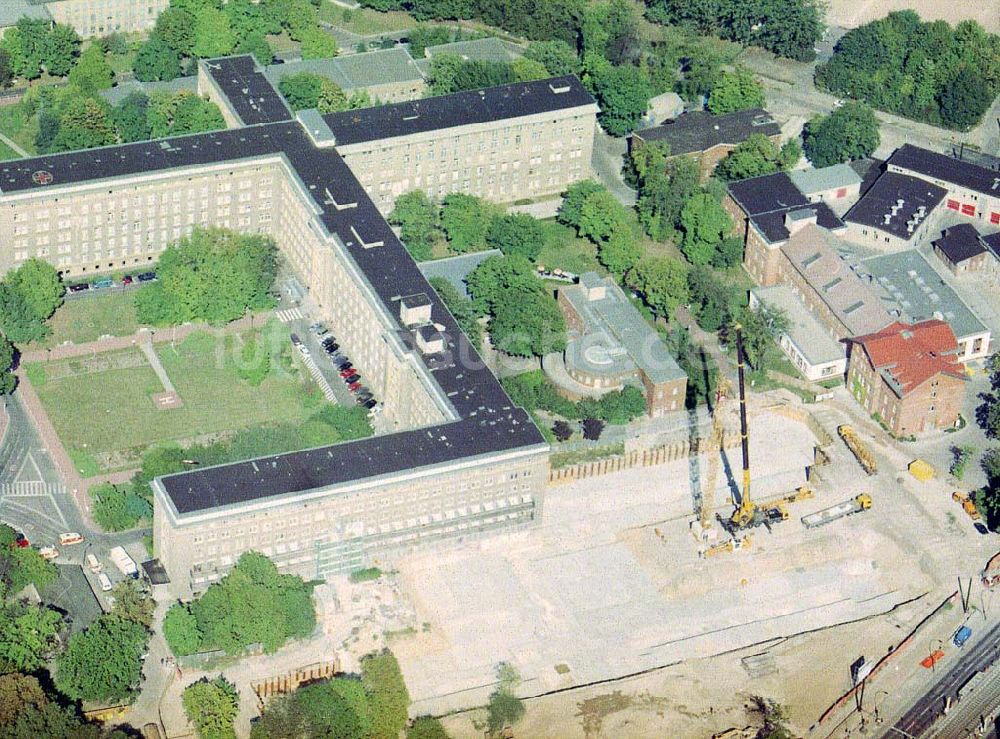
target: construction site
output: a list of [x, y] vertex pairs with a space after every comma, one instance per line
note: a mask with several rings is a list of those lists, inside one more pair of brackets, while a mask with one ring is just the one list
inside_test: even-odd
[[511, 663], [523, 679], [518, 693], [530, 700], [526, 731], [538, 720], [548, 736], [623, 736], [610, 718], [595, 725], [583, 706], [589, 699], [632, 718], [627, 736], [706, 736], [737, 723], [749, 694], [765, 694], [787, 706], [793, 727], [804, 734], [826, 708], [852, 686], [848, 666], [861, 654], [882, 655], [921, 618], [938, 591], [953, 585], [957, 562], [984, 555], [988, 546], [947, 513], [954, 505], [944, 481], [921, 482], [908, 473], [906, 452], [880, 443], [877, 428], [849, 416], [849, 402], [807, 407], [780, 393], [747, 395], [724, 385], [716, 400], [711, 434], [688, 459], [550, 486], [543, 521], [534, 529], [452, 550], [414, 555], [400, 563], [399, 581], [424, 629], [393, 643], [414, 702], [413, 713], [454, 714], [446, 721], [453, 736], [477, 736], [478, 713], [462, 711], [484, 704], [494, 686], [497, 663]]

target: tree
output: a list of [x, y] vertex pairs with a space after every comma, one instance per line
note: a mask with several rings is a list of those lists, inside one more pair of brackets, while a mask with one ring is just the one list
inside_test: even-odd
[[42, 668], [59, 647], [59, 632], [63, 625], [63, 620], [59, 613], [45, 606], [16, 600], [0, 604], [0, 674], [8, 672], [33, 672]]
[[319, 112], [324, 114], [343, 111], [348, 109], [350, 104], [347, 96], [339, 85], [329, 80], [325, 80], [321, 86], [319, 98], [317, 102], [317, 108]]
[[[487, 707], [487, 726], [490, 732], [495, 733], [507, 726], [511, 726], [522, 718], [525, 712], [523, 701], [516, 696], [506, 691], [497, 690], [490, 697]], [[595, 422], [602, 425], [600, 421]]]
[[700, 176], [698, 165], [693, 159], [685, 156], [670, 158], [667, 144], [652, 143], [633, 148], [632, 162], [638, 177], [638, 194], [637, 209], [640, 221], [651, 237], [661, 241], [668, 239], [681, 224], [680, 218], [684, 206], [697, 189]]
[[149, 103], [149, 98], [141, 92], [131, 92], [115, 106], [112, 112], [112, 118], [120, 139], [125, 143], [149, 140], [151, 136], [151, 130], [147, 118]]
[[321, 28], [315, 27], [302, 34], [300, 51], [303, 59], [317, 59], [332, 58], [338, 55], [339, 48], [334, 37]]
[[449, 250], [459, 254], [483, 249], [486, 245], [486, 231], [494, 211], [492, 206], [476, 196], [456, 192], [448, 195], [443, 199], [440, 218], [441, 226], [449, 241]]
[[711, 263], [717, 247], [732, 228], [732, 220], [724, 208], [708, 193], [699, 193], [690, 198], [681, 213], [681, 224], [684, 235], [681, 249], [688, 261], [695, 265], [706, 265]]
[[222, 11], [213, 7], [208, 6], [199, 10], [194, 16], [194, 39], [193, 54], [200, 58], [209, 58], [228, 55], [236, 46], [236, 37], [231, 27], [228, 16]]
[[42, 51], [42, 62], [50, 75], [57, 76], [65, 76], [70, 72], [79, 53], [81, 41], [75, 30], [70, 26], [56, 23], [52, 28], [45, 39]]
[[410, 30], [409, 36], [409, 48], [411, 56], [416, 59], [424, 57], [426, 48], [447, 43], [453, 40], [451, 30], [444, 26], [421, 24]]
[[938, 97], [942, 121], [949, 127], [962, 130], [968, 129], [979, 121], [990, 106], [995, 96], [996, 85], [992, 86], [974, 71], [964, 67], [956, 76], [953, 82], [942, 89]]
[[190, 91], [183, 90], [176, 93], [154, 92], [150, 98], [147, 116], [151, 136], [155, 138], [217, 130], [225, 128], [225, 121], [218, 106]]
[[20, 293], [5, 282], [0, 282], [0, 328], [8, 339], [18, 344], [28, 343], [39, 340], [48, 334], [48, 329], [35, 312]]
[[0, 582], [5, 586], [8, 593], [17, 593], [30, 583], [40, 590], [55, 580], [58, 574], [55, 565], [41, 557], [37, 550], [30, 548], [11, 547], [14, 538], [14, 530], [0, 523], [0, 530], [3, 534], [3, 546], [5, 551], [0, 551]]
[[102, 90], [111, 88], [114, 82], [114, 73], [107, 61], [103, 46], [94, 42], [81, 54], [77, 63], [69, 73], [69, 82], [85, 93], [91, 94]]
[[237, 54], [250, 54], [254, 56], [258, 64], [265, 66], [274, 63], [274, 52], [263, 33], [253, 33], [240, 40], [235, 50]]
[[432, 247], [441, 234], [438, 223], [439, 209], [422, 190], [413, 190], [402, 195], [396, 199], [394, 207], [388, 218], [389, 222], [400, 227], [400, 238], [415, 260], [424, 261], [432, 258]]
[[644, 71], [636, 67], [630, 66], [615, 67], [609, 65], [601, 67], [592, 74], [591, 79], [601, 111], [598, 117], [602, 127], [612, 136], [623, 136], [631, 132], [645, 113], [653, 93], [649, 80]]
[[299, 110], [317, 107], [325, 78], [317, 74], [306, 72], [299, 73], [282, 76], [279, 82], [279, 89], [293, 110]]
[[762, 108], [766, 105], [763, 87], [750, 70], [742, 66], [737, 65], [732, 72], [723, 71], [712, 87], [707, 106], [710, 112], [714, 114], [723, 114], [753, 108]]
[[150, 501], [136, 494], [132, 487], [121, 487], [106, 483], [92, 486], [88, 492], [93, 502], [92, 511], [96, 522], [106, 531], [123, 531], [137, 526], [141, 520], [152, 520], [152, 507]]
[[160, 42], [174, 52], [174, 56], [190, 56], [194, 54], [196, 21], [193, 13], [176, 6], [173, 2], [171, 6], [161, 11], [157, 18], [151, 38]]
[[164, 637], [175, 655], [182, 656], [196, 653], [201, 649], [202, 637], [197, 620], [186, 605], [179, 603], [174, 603], [168, 610], [164, 618], [163, 627]]
[[92, 623], [87, 629], [71, 637], [65, 652], [57, 659], [56, 686], [73, 699], [104, 701], [130, 701], [137, 693], [141, 677], [141, 656], [145, 650], [149, 635], [141, 625], [123, 619], [113, 614], [105, 614]]
[[21, 296], [27, 305], [40, 320], [47, 320], [62, 303], [66, 288], [55, 268], [49, 263], [37, 258], [30, 258], [4, 278], [4, 282]]
[[797, 160], [800, 153], [797, 142], [789, 141], [781, 149], [763, 134], [752, 134], [732, 151], [716, 167], [714, 175], [724, 180], [733, 181], [771, 174], [778, 171], [791, 168]]
[[757, 734], [757, 739], [790, 739], [794, 735], [787, 729], [784, 709], [776, 702], [757, 695], [752, 695], [747, 709], [750, 714], [758, 717], [763, 724]]
[[607, 190], [603, 185], [592, 179], [586, 179], [572, 184], [563, 195], [563, 201], [559, 208], [557, 216], [557, 221], [579, 229], [582, 206], [588, 195]]
[[15, 389], [17, 385], [17, 378], [12, 371], [17, 353], [12, 343], [4, 336], [0, 335], [0, 395], [10, 395]]
[[685, 265], [677, 260], [666, 257], [645, 257], [625, 275], [627, 283], [639, 292], [648, 306], [659, 316], [665, 318], [669, 317], [675, 308], [687, 300], [687, 282]]
[[220, 675], [214, 679], [203, 678], [184, 689], [182, 703], [188, 719], [195, 725], [198, 735], [202, 739], [235, 739], [236, 735], [234, 726], [239, 708], [239, 697], [235, 686]]
[[531, 215], [522, 213], [506, 214], [493, 218], [488, 227], [485, 238], [488, 246], [498, 249], [508, 256], [519, 256], [534, 261], [542, 250], [543, 234], [540, 222]]
[[778, 340], [782, 334], [788, 332], [789, 322], [787, 314], [781, 309], [762, 301], [754, 310], [745, 305], [732, 316], [730, 324], [725, 327], [726, 337], [733, 337], [737, 322], [742, 328], [742, 340], [746, 361], [757, 371], [763, 370], [771, 353], [776, 349]]
[[178, 53], [160, 38], [154, 36], [140, 46], [133, 64], [133, 70], [137, 79], [142, 82], [171, 80], [181, 76], [182, 70]]
[[371, 723], [371, 736], [375, 739], [397, 739], [401, 731], [407, 723], [410, 698], [396, 658], [390, 651], [384, 650], [378, 653], [366, 655], [361, 661], [362, 682], [370, 709]]
[[813, 166], [820, 168], [871, 156], [880, 143], [879, 122], [871, 109], [862, 103], [850, 102], [826, 116], [818, 116], [806, 123], [803, 133], [803, 149]]
[[525, 58], [541, 63], [551, 76], [560, 76], [570, 74], [577, 74], [582, 70], [579, 58], [574, 47], [564, 41], [558, 40], [538, 41], [530, 43], [525, 53]]
[[21, 713], [28, 708], [38, 708], [45, 705], [49, 700], [36, 677], [13, 672], [9, 674], [0, 674], [0, 731], [13, 725]]
[[13, 80], [14, 73], [13, 66], [9, 52], [0, 47], [0, 89], [4, 89], [8, 88]]
[[138, 624], [147, 630], [151, 628], [156, 603], [139, 588], [134, 580], [127, 579], [118, 583], [111, 592], [115, 600], [111, 613], [126, 621]]
[[98, 99], [85, 97], [72, 97], [67, 100], [60, 114], [59, 132], [53, 143], [53, 151], [68, 151], [109, 145], [116, 142], [116, 133], [110, 117], [109, 105]]
[[606, 240], [599, 243], [597, 255], [600, 262], [613, 274], [619, 278], [629, 270], [642, 258], [644, 251], [635, 234], [631, 228], [625, 228], [611, 234]]
[[604, 422], [595, 418], [585, 418], [582, 423], [583, 435], [584, 439], [592, 441], [595, 441], [599, 440], [605, 426]]
[[552, 428], [553, 434], [558, 441], [563, 442], [567, 441], [573, 436], [573, 428], [565, 421], [559, 420], [554, 423]]
[[477, 351], [481, 351], [483, 336], [483, 328], [479, 321], [483, 315], [475, 309], [472, 302], [458, 291], [445, 277], [432, 277], [429, 281], [457, 322], [459, 327]]
[[585, 198], [580, 208], [579, 225], [579, 234], [598, 243], [608, 240], [614, 233], [632, 228], [628, 212], [622, 204], [607, 190], [603, 189], [592, 193]]

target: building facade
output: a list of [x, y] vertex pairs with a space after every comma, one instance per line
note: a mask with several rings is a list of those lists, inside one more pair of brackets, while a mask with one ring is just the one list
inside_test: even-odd
[[103, 36], [115, 33], [132, 33], [147, 32], [153, 28], [159, 14], [169, 6], [169, 0], [50, 0], [45, 4], [53, 20], [58, 23], [72, 26], [81, 37]]
[[[0, 258], [5, 271], [34, 256], [52, 261], [67, 276], [152, 263], [167, 245], [197, 226], [218, 226], [270, 234], [381, 403], [387, 434], [312, 450], [167, 476], [154, 482], [155, 551], [180, 594], [201, 590], [224, 574], [242, 551], [261, 548], [285, 570], [312, 576], [362, 567], [420, 544], [475, 535], [538, 520], [547, 479], [548, 446], [526, 412], [514, 406], [420, 272], [338, 150], [335, 130], [315, 111], [293, 115], [248, 56], [203, 62], [199, 87], [220, 105], [231, 130], [0, 163], [0, 226], [12, 235]], [[576, 78], [557, 78], [472, 93], [484, 104], [477, 110], [460, 94], [423, 102], [433, 125], [420, 134], [432, 141], [432, 132], [460, 148], [483, 137], [463, 127], [488, 125], [488, 112], [502, 129], [528, 131], [515, 155], [528, 159], [552, 152], [554, 135], [536, 122], [545, 117], [558, 132], [579, 113], [593, 132], [595, 106]], [[341, 135], [350, 130], [344, 121], [334, 120]], [[412, 125], [401, 117], [394, 125]]]
[[957, 348], [954, 335], [944, 321], [932, 320], [917, 324], [894, 323], [877, 333], [853, 338], [848, 374], [848, 389], [867, 412], [875, 417], [897, 436], [908, 436], [957, 426], [964, 401], [967, 379], [956, 358]]

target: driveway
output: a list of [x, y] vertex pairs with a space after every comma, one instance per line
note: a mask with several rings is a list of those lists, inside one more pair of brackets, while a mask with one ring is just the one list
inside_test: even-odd
[[624, 206], [631, 207], [636, 203], [636, 192], [627, 186], [623, 180], [621, 172], [627, 150], [627, 140], [623, 138], [614, 138], [603, 131], [600, 126], [596, 126], [592, 159], [592, 168], [596, 177]]

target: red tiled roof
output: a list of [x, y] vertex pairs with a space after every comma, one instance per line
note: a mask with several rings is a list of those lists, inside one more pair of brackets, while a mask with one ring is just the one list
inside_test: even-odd
[[854, 337], [851, 341], [862, 346], [873, 367], [890, 376], [898, 386], [892, 389], [901, 397], [937, 374], [941, 373], [964, 379], [965, 375], [957, 361], [957, 339], [947, 322], [935, 319], [913, 324], [896, 322], [875, 333]]

